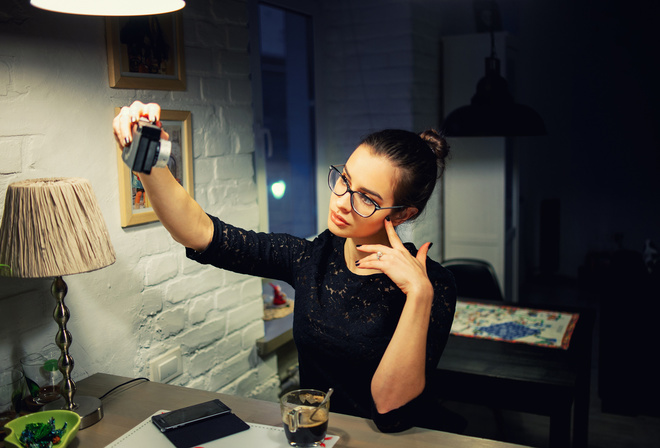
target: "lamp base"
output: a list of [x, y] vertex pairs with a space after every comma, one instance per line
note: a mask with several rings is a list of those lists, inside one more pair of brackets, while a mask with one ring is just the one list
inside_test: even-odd
[[[103, 408], [101, 400], [95, 397], [87, 396], [82, 396], [76, 395], [74, 401], [76, 406], [71, 410], [81, 416], [80, 430], [92, 426], [103, 418]], [[64, 398], [60, 397], [60, 398], [43, 406], [42, 410], [67, 410]]]

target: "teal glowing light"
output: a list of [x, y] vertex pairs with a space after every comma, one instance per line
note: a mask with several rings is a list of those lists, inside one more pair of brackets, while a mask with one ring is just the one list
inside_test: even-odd
[[276, 199], [280, 199], [284, 196], [286, 189], [286, 183], [282, 180], [275, 182], [271, 185], [271, 192], [274, 198]]

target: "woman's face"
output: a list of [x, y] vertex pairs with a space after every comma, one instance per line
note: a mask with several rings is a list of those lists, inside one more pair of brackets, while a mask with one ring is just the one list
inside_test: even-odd
[[[352, 154], [344, 166], [343, 173], [348, 182], [348, 186], [351, 190], [365, 194], [381, 207], [394, 206], [394, 184], [399, 172], [387, 158], [372, 154], [370, 147], [361, 144]], [[393, 210], [378, 210], [368, 218], [363, 218], [352, 209], [350, 200], [351, 196], [348, 192], [340, 197], [331, 192], [328, 221], [328, 228], [334, 234], [341, 237], [357, 239], [368, 239], [381, 236], [385, 233], [383, 221]]]

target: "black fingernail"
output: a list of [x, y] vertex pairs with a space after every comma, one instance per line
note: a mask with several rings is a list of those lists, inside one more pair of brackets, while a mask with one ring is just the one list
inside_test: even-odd
[[431, 242], [428, 247], [429, 251], [430, 249], [433, 245], [433, 243]]
[[385, 219], [388, 221], [391, 221], [389, 216], [388, 215]]
[[355, 263], [356, 266], [359, 266], [360, 262], [358, 259]]
[[363, 245], [361, 244], [357, 244], [356, 247], [357, 248], [361, 247]]

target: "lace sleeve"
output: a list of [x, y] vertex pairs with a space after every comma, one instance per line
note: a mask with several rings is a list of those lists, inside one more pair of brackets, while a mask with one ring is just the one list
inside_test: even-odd
[[197, 252], [189, 248], [185, 248], [187, 257], [198, 262], [239, 273], [283, 280], [289, 283], [292, 282], [294, 264], [299, 261], [302, 254], [309, 243], [307, 240], [286, 234], [262, 233], [238, 228], [221, 221], [217, 218], [209, 215], [214, 222], [214, 233], [212, 241], [203, 252]]

